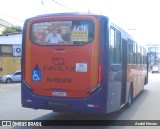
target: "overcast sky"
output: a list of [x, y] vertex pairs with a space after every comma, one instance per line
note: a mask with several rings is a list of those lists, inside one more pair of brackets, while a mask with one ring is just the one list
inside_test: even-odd
[[147, 43], [160, 44], [160, 32], [159, 34], [160, 26], [160, 17], [159, 13], [160, 11], [159, 0], [54, 0], [0, 0], [0, 19], [4, 19], [7, 20], [11, 23], [18, 25], [23, 25], [23, 22], [26, 18], [31, 17], [37, 15], [49, 13], [68, 12], [74, 12], [72, 11], [83, 12], [87, 12], [90, 10], [91, 13], [95, 13], [102, 14], [109, 16], [115, 24], [119, 26], [130, 33], [137, 41], [138, 42], [142, 44]]

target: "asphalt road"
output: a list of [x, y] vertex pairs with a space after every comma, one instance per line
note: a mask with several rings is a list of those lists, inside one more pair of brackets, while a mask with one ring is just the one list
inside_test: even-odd
[[[136, 98], [133, 102], [130, 108], [126, 109], [127, 108], [124, 108], [117, 112], [107, 115], [97, 115], [85, 114], [63, 113], [53, 113], [52, 111], [44, 110], [35, 110], [21, 107], [21, 100], [20, 83], [6, 84], [0, 84], [0, 120], [160, 120], [160, 100], [159, 102], [160, 96], [160, 74], [149, 74], [149, 82], [145, 87], [142, 93], [138, 96]], [[127, 129], [129, 128], [134, 129], [139, 128], [137, 129], [146, 128], [150, 129], [155, 128], [160, 128], [160, 126], [129, 126], [79, 126], [73, 127], [75, 126], [55, 126], [53, 127], [49, 126], [47, 127], [42, 127], [43, 129], [47, 128], [52, 129], [50, 128], [59, 129], [76, 129], [91, 129]], [[21, 127], [0, 127], [0, 129], [19, 129], [23, 127]], [[41, 128], [39, 127], [24, 127], [22, 128], [30, 129]]]

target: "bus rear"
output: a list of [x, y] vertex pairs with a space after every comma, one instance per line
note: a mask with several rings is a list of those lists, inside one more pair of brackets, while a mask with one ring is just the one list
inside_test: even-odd
[[23, 47], [22, 70], [22, 106], [25, 107], [37, 109], [47, 109], [57, 111], [62, 111], [95, 112], [102, 112], [104, 103], [101, 101], [103, 97], [101, 93], [96, 91], [100, 89], [101, 74], [100, 51], [100, 19], [96, 18], [96, 16], [82, 15], [62, 15], [49, 15], [41, 16], [33, 18], [26, 20], [24, 27], [23, 40]]

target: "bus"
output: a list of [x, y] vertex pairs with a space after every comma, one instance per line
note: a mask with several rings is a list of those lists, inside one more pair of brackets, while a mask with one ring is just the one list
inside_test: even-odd
[[93, 14], [67, 13], [59, 13], [57, 14], [45, 14], [30, 18], [25, 21], [23, 30], [22, 61], [22, 73], [21, 92], [22, 96], [21, 99], [22, 107], [37, 109], [53, 110], [55, 112], [69, 112], [92, 113], [110, 113], [119, 110], [126, 105], [130, 106], [133, 100], [144, 88], [148, 81], [147, 58], [147, 52], [145, 48], [137, 43], [132, 37], [119, 27], [112, 23], [108, 16]]

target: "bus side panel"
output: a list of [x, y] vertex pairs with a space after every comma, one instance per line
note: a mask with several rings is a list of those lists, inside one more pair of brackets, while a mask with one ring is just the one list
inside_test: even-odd
[[103, 23], [104, 23], [102, 31], [103, 35], [102, 36], [102, 52], [103, 68], [103, 78], [104, 82], [103, 82], [106, 88], [106, 95], [107, 97], [105, 101], [106, 105], [106, 111], [107, 113], [111, 113], [111, 112], [119, 110], [121, 106], [121, 85], [122, 79], [121, 81], [122, 76], [121, 73], [122, 75], [121, 66], [122, 68], [121, 64], [111, 64], [110, 61], [110, 39], [110, 26], [109, 21], [105, 21], [105, 18]]
[[[106, 110], [105, 112], [108, 113], [112, 113], [110, 112], [116, 111], [120, 109], [121, 99], [121, 72], [118, 71], [121, 70], [121, 65], [111, 65], [110, 63], [109, 46], [110, 39], [109, 36], [109, 31], [110, 27], [108, 19], [104, 17], [103, 19], [102, 17], [102, 21], [101, 38], [102, 43], [101, 45], [101, 49], [102, 71], [102, 83], [104, 87], [103, 88], [103, 92], [104, 96], [106, 96], [103, 100], [105, 104]], [[117, 74], [116, 75], [116, 76], [113, 75]], [[116, 71], [114, 70], [117, 69]]]
[[121, 100], [122, 84], [122, 78], [121, 73], [122, 75], [121, 69], [121, 65], [111, 65], [110, 68], [109, 83], [109, 89], [108, 94], [110, 98], [110, 99], [109, 103], [108, 101], [109, 109], [108, 108], [109, 112], [111, 112], [119, 110], [121, 106]]

